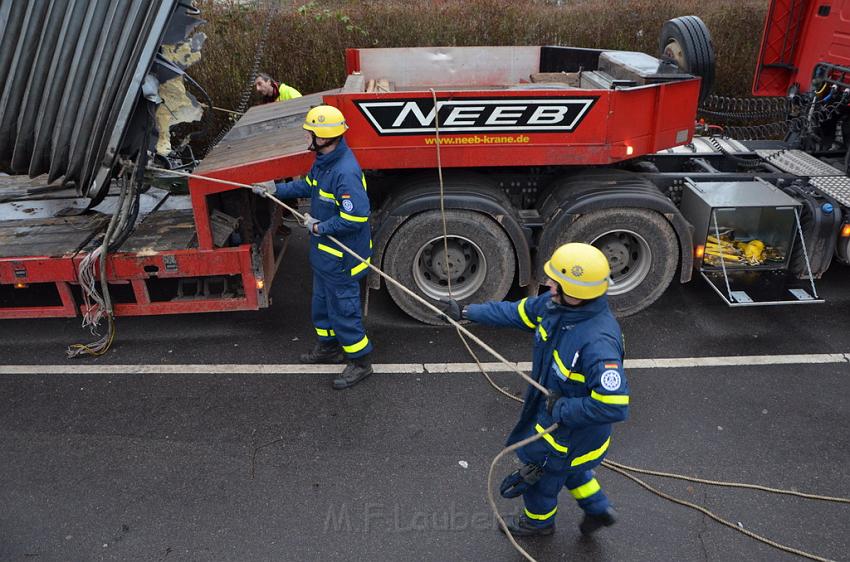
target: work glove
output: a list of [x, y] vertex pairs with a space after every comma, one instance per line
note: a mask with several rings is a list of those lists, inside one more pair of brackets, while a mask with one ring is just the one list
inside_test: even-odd
[[251, 190], [257, 195], [262, 197], [266, 197], [273, 196], [276, 192], [276, 186], [275, 182], [270, 180], [265, 182], [257, 183], [251, 185]]
[[457, 301], [453, 299], [440, 299], [436, 304], [437, 308], [443, 311], [445, 315], [453, 320], [458, 321], [464, 319], [464, 307], [461, 307]]
[[559, 400], [563, 397], [562, 393], [558, 391], [553, 391], [551, 389], [546, 401], [546, 407], [547, 413], [551, 416], [553, 416], [553, 412], [557, 402]]
[[314, 226], [320, 223], [320, 221], [311, 216], [309, 213], [305, 213], [304, 216], [303, 226], [306, 228], [309, 233], [313, 235], [317, 235], [317, 232], [314, 231]]

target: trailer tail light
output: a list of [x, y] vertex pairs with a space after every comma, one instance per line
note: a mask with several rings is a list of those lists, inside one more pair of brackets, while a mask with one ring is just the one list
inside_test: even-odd
[[262, 279], [257, 279], [256, 282], [256, 286], [258, 290], [263, 290], [265, 285], [264, 280]]
[[17, 282], [14, 284], [14, 288], [19, 289], [23, 289], [28, 288], [29, 285], [27, 283], [21, 282]]
[[698, 245], [695, 249], [695, 258], [699, 260], [701, 260], [704, 256], [705, 250], [705, 246], [703, 245]]
[[627, 146], [626, 147], [626, 155], [628, 156], [632, 156], [634, 153], [634, 147], [629, 145]]
[[850, 237], [850, 223], [846, 223], [842, 226], [841, 233], [841, 237], [844, 238]]

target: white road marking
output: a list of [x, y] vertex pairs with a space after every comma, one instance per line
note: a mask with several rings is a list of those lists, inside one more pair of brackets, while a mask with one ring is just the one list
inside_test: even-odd
[[[71, 364], [36, 365], [0, 365], [0, 375], [53, 374], [57, 375], [78, 374], [201, 374], [224, 375], [257, 374], [280, 375], [305, 374], [335, 374], [342, 371], [344, 365], [257, 364], [97, 364], [75, 363]], [[850, 353], [842, 354], [816, 354], [670, 358], [642, 359], [628, 359], [623, 363], [626, 370], [713, 367], [730, 367], [805, 364], [850, 363]], [[388, 364], [374, 364], [375, 373], [400, 374], [415, 374], [430, 373], [445, 374], [478, 372], [479, 368], [475, 363], [392, 363]], [[512, 368], [500, 363], [487, 362], [481, 364], [487, 372], [513, 372]], [[526, 373], [531, 370], [531, 362], [520, 362], [515, 365]]]

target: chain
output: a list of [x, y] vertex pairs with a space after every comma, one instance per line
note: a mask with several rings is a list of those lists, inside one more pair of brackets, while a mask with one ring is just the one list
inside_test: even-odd
[[[242, 115], [246, 112], [253, 93], [254, 86], [254, 82], [259, 71], [259, 66], [263, 57], [269, 33], [270, 25], [276, 13], [275, 3], [271, 2], [266, 11], [266, 16], [257, 44], [249, 77], [245, 87], [242, 92], [239, 103], [236, 110], [231, 112], [238, 115]], [[235, 123], [234, 119], [228, 119], [219, 133], [209, 142], [204, 151], [204, 154], [208, 154], [213, 147], [217, 145], [232, 128]], [[260, 4], [261, 0], [257, 0], [257, 10], [260, 11]]]

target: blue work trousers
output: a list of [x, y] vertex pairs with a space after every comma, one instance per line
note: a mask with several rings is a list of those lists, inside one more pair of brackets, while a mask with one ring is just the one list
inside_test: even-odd
[[589, 514], [599, 514], [605, 512], [611, 504], [596, 479], [592, 470], [572, 470], [567, 472], [557, 472], [545, 471], [541, 479], [527, 490], [523, 495], [525, 506], [525, 514], [534, 526], [545, 527], [553, 524], [557, 511], [558, 495], [562, 487], [566, 487], [577, 502], [580, 508]]
[[368, 354], [372, 349], [372, 345], [367, 336], [362, 323], [359, 279], [328, 278], [314, 271], [312, 301], [312, 319], [317, 335], [321, 341], [337, 341], [349, 359], [354, 359]]

